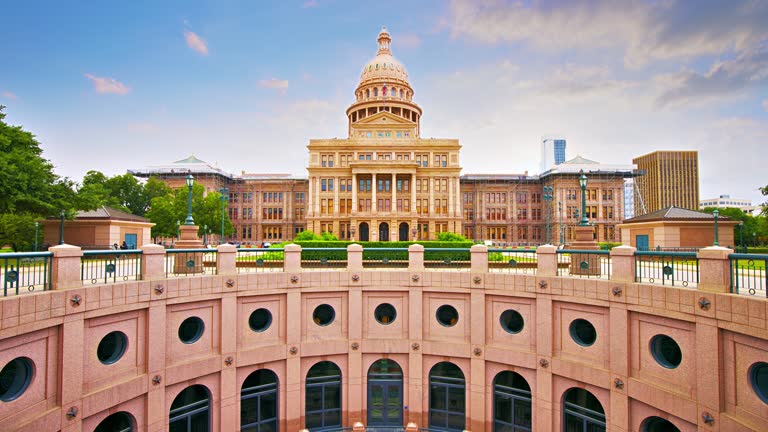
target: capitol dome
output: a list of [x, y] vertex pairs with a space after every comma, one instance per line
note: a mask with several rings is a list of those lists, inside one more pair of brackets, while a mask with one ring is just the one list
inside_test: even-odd
[[364, 65], [361, 75], [360, 84], [373, 80], [386, 80], [394, 82], [400, 81], [408, 84], [408, 74], [403, 64], [392, 55], [390, 47], [391, 41], [390, 34], [384, 26], [378, 36], [378, 43], [379, 49], [376, 56]]

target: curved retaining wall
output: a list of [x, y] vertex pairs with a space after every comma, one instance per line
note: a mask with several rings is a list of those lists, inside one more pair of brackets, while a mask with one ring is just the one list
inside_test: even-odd
[[[561, 430], [563, 392], [575, 386], [591, 391], [604, 407], [609, 431], [637, 431], [648, 416], [666, 417], [682, 431], [765, 431], [768, 407], [752, 390], [747, 372], [751, 364], [768, 359], [767, 301], [762, 299], [677, 288], [600, 280], [493, 273], [382, 271], [306, 271], [296, 274], [270, 273], [224, 276], [196, 276], [61, 290], [1, 299], [0, 366], [23, 354], [34, 363], [34, 376], [28, 390], [16, 400], [0, 403], [2, 430], [91, 430], [110, 413], [127, 410], [134, 417], [137, 430], [167, 431], [169, 407], [178, 392], [193, 384], [206, 385], [212, 398], [212, 430], [236, 430], [239, 426], [239, 389], [249, 373], [264, 367], [278, 376], [280, 430], [295, 431], [304, 428], [304, 378], [312, 365], [321, 360], [334, 361], [342, 371], [343, 425], [366, 421], [366, 373], [373, 361], [389, 357], [404, 369], [406, 421], [427, 427], [429, 368], [445, 360], [459, 366], [466, 377], [467, 431], [492, 430], [494, 376], [507, 369], [523, 375], [532, 389], [534, 431]], [[684, 359], [676, 369], [661, 368], [648, 349], [651, 336], [666, 333], [679, 344]], [[96, 347], [103, 336], [117, 329], [128, 335], [125, 355], [115, 364], [104, 365], [96, 357]], [[591, 347], [578, 346], [569, 335], [568, 324], [577, 317], [593, 323], [598, 337]], [[178, 338], [178, 325], [189, 316], [201, 317], [206, 328], [198, 342], [184, 345]], [[515, 308], [525, 321], [523, 331], [510, 335], [498, 324], [501, 312]], [[253, 332], [247, 318], [257, 308], [268, 308], [274, 320], [265, 332]], [[452, 304], [460, 314], [457, 324], [447, 328], [434, 319], [438, 306]], [[373, 309], [383, 301], [396, 306], [397, 318], [387, 326], [374, 320]], [[314, 324], [311, 312], [320, 304], [332, 305], [337, 315], [328, 327]], [[703, 297], [711, 304], [701, 306]]]

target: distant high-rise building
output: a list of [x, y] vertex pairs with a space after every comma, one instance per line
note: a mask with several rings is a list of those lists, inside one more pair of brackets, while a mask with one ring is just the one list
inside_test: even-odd
[[634, 198], [634, 180], [630, 178], [625, 180], [624, 187], [624, 219], [628, 219], [634, 217], [635, 213]]
[[729, 195], [719, 195], [719, 198], [705, 199], [701, 200], [700, 205], [700, 209], [704, 209], [708, 207], [725, 208], [738, 208], [748, 214], [754, 214], [756, 210], [759, 214], [761, 207], [752, 205], [752, 201], [748, 199], [743, 199], [733, 198]]
[[542, 140], [541, 151], [541, 161], [540, 172], [545, 172], [552, 168], [552, 166], [562, 164], [566, 159], [566, 140], [559, 138], [545, 138]]
[[699, 189], [698, 156], [697, 151], [656, 151], [633, 159], [633, 163], [637, 165], [638, 170], [644, 171], [645, 175], [636, 178], [635, 197], [635, 215], [637, 216], [672, 206], [693, 210], [699, 210]]

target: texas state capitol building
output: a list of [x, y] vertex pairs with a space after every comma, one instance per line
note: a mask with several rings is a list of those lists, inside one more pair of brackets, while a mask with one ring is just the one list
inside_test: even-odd
[[289, 240], [299, 231], [332, 232], [342, 240], [385, 241], [435, 239], [439, 232], [460, 233], [471, 239], [502, 245], [545, 243], [547, 206], [543, 193], [545, 185], [553, 188], [553, 200], [549, 202], [551, 244], [559, 244], [561, 235], [566, 243], [573, 238], [572, 228], [578, 223], [581, 195], [578, 180], [579, 171], [584, 170], [589, 177], [587, 192], [587, 214], [594, 227], [597, 241], [620, 241], [616, 227], [623, 215], [623, 179], [634, 175], [633, 166], [612, 166], [577, 157], [536, 176], [524, 174], [485, 174], [461, 176], [460, 145], [457, 139], [421, 138], [422, 108], [416, 103], [406, 68], [392, 55], [390, 33], [383, 28], [378, 37], [378, 51], [375, 57], [364, 65], [353, 103], [347, 109], [348, 135], [346, 139], [312, 139], [308, 145], [309, 155], [308, 178], [297, 178], [286, 175], [245, 173], [233, 175], [193, 157], [165, 165], [128, 171], [140, 177], [158, 176], [173, 187], [182, 187], [189, 172], [210, 191], [229, 187], [229, 216], [235, 227], [235, 234], [229, 239], [248, 244]]

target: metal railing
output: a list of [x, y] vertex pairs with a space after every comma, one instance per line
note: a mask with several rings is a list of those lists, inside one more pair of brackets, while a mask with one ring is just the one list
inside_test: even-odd
[[333, 270], [346, 269], [347, 265], [347, 248], [303, 248], [301, 252], [301, 267], [316, 270]]
[[635, 251], [635, 281], [639, 283], [646, 283], [686, 287], [698, 285], [699, 279], [699, 261], [695, 252], [666, 252], [644, 251]]
[[206, 275], [217, 274], [217, 268], [216, 259], [217, 249], [212, 249], [202, 248], [200, 249], [170, 249], [166, 250], [165, 263], [165, 269], [166, 277], [174, 277], [193, 276], [202, 274]]
[[768, 266], [768, 255], [750, 254], [729, 254], [730, 268], [730, 283], [731, 293], [765, 297], [768, 297], [767, 289], [768, 287], [768, 273], [765, 271]]
[[105, 283], [114, 283], [120, 281], [141, 280], [142, 255], [142, 251], [137, 249], [130, 250], [116, 250], [84, 251], [81, 260], [81, 274], [80, 278], [84, 283], [89, 282], [92, 284]]
[[3, 296], [8, 296], [9, 294], [22, 294], [26, 292], [44, 291], [50, 289], [52, 272], [51, 267], [53, 252], [30, 252], [28, 253], [6, 253], [0, 254], [0, 267], [2, 268]]
[[442, 270], [469, 271], [471, 267], [470, 248], [424, 248], [424, 267], [428, 270]]
[[409, 264], [409, 253], [407, 248], [371, 248], [363, 250], [363, 267], [368, 269], [379, 268], [407, 268]]
[[507, 272], [529, 274], [536, 274], [538, 265], [538, 257], [535, 249], [500, 249], [494, 248], [488, 250], [488, 261], [489, 271], [496, 272]]
[[236, 256], [236, 268], [238, 273], [261, 272], [282, 272], [284, 269], [284, 248], [278, 248], [256, 249], [248, 248], [238, 248]]
[[610, 251], [606, 250], [572, 250], [564, 249], [556, 251], [557, 259], [557, 272], [558, 276], [567, 276], [585, 278], [595, 278], [610, 279], [611, 273], [611, 260]]

